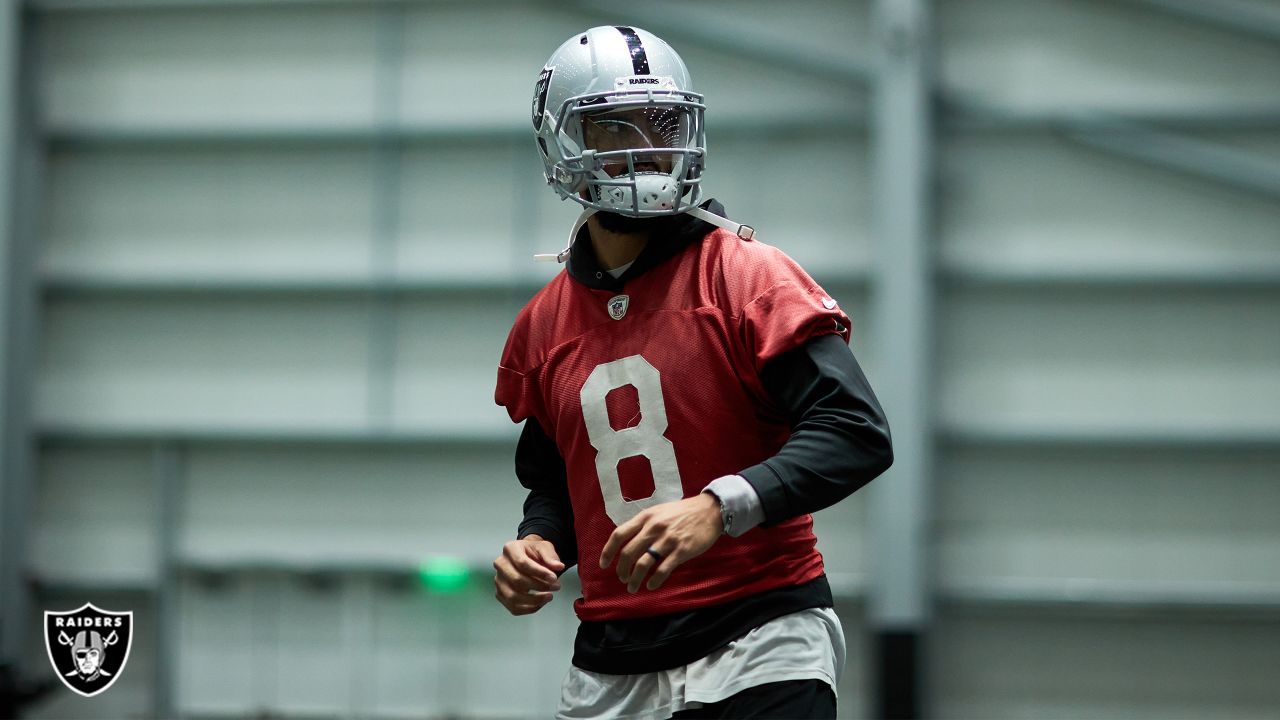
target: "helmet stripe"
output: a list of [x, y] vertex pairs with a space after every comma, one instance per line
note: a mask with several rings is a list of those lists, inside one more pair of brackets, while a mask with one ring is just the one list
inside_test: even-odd
[[624, 36], [632, 59], [634, 74], [639, 75], [650, 75], [650, 70], [646, 52], [639, 37], [634, 28], [623, 26], [614, 26]]

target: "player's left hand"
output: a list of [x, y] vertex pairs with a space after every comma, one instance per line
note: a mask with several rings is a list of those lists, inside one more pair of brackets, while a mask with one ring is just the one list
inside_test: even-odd
[[[601, 568], [607, 568], [616, 561], [617, 576], [634, 594], [652, 570], [646, 588], [657, 590], [679, 565], [707, 551], [723, 532], [719, 501], [708, 492], [696, 496], [647, 508], [615, 529], [604, 546], [599, 563]], [[662, 556], [661, 563], [646, 551], [651, 547]]]

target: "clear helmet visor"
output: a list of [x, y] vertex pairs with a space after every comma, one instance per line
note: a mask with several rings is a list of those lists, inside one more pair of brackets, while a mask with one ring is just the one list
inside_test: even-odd
[[585, 149], [595, 151], [599, 167], [614, 177], [629, 170], [629, 164], [639, 163], [644, 166], [635, 168], [636, 172], [655, 172], [670, 173], [678, 163], [681, 153], [661, 152], [668, 149], [683, 150], [689, 146], [692, 122], [690, 113], [686, 108], [654, 105], [605, 110], [582, 114], [582, 130]]
[[697, 184], [688, 180], [690, 165], [700, 154], [691, 141], [695, 131], [695, 116], [688, 107], [651, 104], [583, 112], [580, 117], [585, 155], [591, 158], [584, 169], [588, 172], [587, 194], [597, 208], [636, 215], [669, 213], [676, 210]]

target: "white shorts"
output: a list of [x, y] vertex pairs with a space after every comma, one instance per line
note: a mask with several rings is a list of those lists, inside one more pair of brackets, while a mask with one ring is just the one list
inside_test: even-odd
[[792, 680], [817, 679], [826, 682], [835, 690], [846, 660], [846, 648], [842, 626], [832, 608], [815, 608], [783, 616], [767, 622], [705, 657], [682, 667], [636, 675], [615, 675], [590, 672], [571, 666], [563, 684], [560, 705], [556, 717], [565, 720], [592, 718], [623, 720], [664, 720], [676, 712], [723, 700], [748, 688], [767, 683]]

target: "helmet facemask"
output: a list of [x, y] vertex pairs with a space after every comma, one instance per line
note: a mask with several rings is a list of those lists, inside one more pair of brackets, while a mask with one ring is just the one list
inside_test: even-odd
[[591, 208], [633, 217], [648, 217], [679, 214], [698, 204], [705, 151], [702, 96], [692, 93], [658, 92], [651, 89], [594, 93], [567, 98], [557, 115], [552, 134], [561, 160], [554, 165], [552, 181], [559, 193]]

